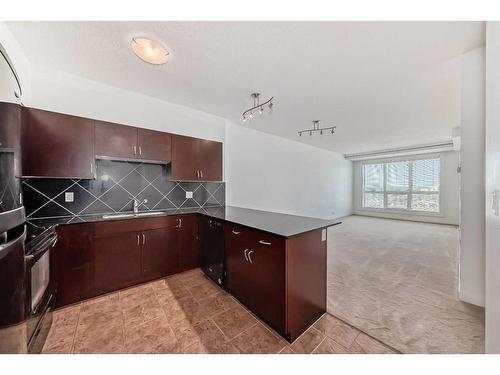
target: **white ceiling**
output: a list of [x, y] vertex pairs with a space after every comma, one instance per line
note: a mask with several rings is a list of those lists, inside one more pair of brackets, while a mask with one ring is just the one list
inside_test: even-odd
[[[224, 117], [242, 125], [343, 153], [348, 153], [434, 142], [450, 139], [452, 128], [460, 123], [460, 54], [484, 44], [484, 23], [478, 22], [8, 22], [8, 26], [32, 63], [64, 71], [118, 87], [139, 92]], [[164, 66], [147, 65], [132, 54], [129, 47], [131, 36], [151, 36], [161, 41], [171, 50], [171, 60]], [[260, 91], [264, 99], [273, 95], [276, 99], [273, 113], [249, 124], [241, 122], [241, 113], [251, 105], [250, 93]], [[298, 138], [297, 130], [309, 128], [313, 119], [322, 119], [322, 126], [337, 125], [337, 134]]]

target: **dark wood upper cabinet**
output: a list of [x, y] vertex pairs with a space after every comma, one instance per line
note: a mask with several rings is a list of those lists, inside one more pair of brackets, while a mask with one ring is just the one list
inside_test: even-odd
[[[119, 160], [134, 160], [164, 164], [171, 163], [171, 179], [181, 181], [223, 181], [223, 143], [218, 142], [145, 129], [36, 109], [23, 107], [20, 113], [22, 162], [22, 177], [82, 178], [87, 179], [95, 178], [95, 158], [105, 158]], [[9, 147], [15, 140], [5, 138], [12, 133], [0, 130], [0, 147]], [[3, 114], [15, 114], [15, 111], [5, 111], [8, 103], [0, 103]], [[10, 119], [0, 118], [4, 122]]]
[[171, 179], [176, 180], [186, 180], [191, 181], [199, 179], [198, 150], [198, 143], [196, 138], [178, 135], [172, 135], [172, 150]]
[[116, 124], [102, 121], [96, 121], [95, 127], [96, 141], [95, 152], [97, 157], [124, 159], [128, 160], [131, 159], [143, 160], [156, 162], [169, 163], [171, 159], [171, 135], [168, 133]]
[[206, 181], [222, 181], [222, 143], [208, 140], [198, 139], [198, 150], [199, 166], [201, 174], [201, 180]]
[[77, 178], [89, 179], [94, 178], [95, 167], [94, 146], [94, 120], [63, 114], [36, 109], [24, 107], [21, 124], [22, 164], [22, 176], [40, 177]]
[[171, 178], [174, 180], [201, 181], [222, 181], [222, 143], [190, 137], [177, 135], [172, 135], [172, 174]]
[[161, 161], [167, 163], [171, 162], [171, 134], [157, 131], [139, 128], [137, 138], [139, 158], [144, 160]]
[[115, 158], [133, 159], [137, 157], [138, 153], [137, 142], [137, 129], [138, 128], [100, 121], [95, 121], [95, 152], [96, 156]]

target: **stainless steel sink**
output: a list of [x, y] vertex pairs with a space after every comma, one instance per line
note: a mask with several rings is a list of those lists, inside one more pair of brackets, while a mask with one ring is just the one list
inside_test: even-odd
[[102, 216], [103, 219], [108, 219], [123, 218], [134, 217], [134, 214], [107, 214]]
[[135, 214], [134, 216], [150, 216], [163, 215], [164, 213], [165, 212], [157, 211], [155, 212], [144, 212]]
[[143, 212], [134, 214], [134, 213], [111, 214], [107, 214], [102, 216], [103, 219], [111, 219], [128, 218], [137, 217], [152, 216], [163, 215], [164, 213], [160, 211], [156, 211], [158, 212]]

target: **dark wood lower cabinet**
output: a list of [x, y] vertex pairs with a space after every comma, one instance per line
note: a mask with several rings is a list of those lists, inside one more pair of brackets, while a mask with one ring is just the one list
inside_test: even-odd
[[251, 268], [247, 256], [248, 249], [251, 239], [251, 229], [232, 224], [225, 224], [225, 237], [226, 263], [227, 277], [226, 282], [228, 290], [240, 301], [247, 306], [254, 306]]
[[286, 330], [285, 321], [285, 242], [284, 238], [270, 235], [260, 231], [241, 227], [226, 223], [226, 249], [227, 283], [229, 291], [260, 318], [281, 334], [285, 334]]
[[59, 238], [54, 253], [56, 259], [55, 264], [56, 286], [57, 288], [56, 305], [61, 306], [73, 303], [94, 296], [94, 256], [92, 244], [93, 230], [93, 224], [78, 224], [58, 227], [58, 234]]
[[226, 249], [227, 285], [230, 292], [260, 318], [286, 339], [292, 342], [326, 311], [326, 237], [323, 241], [321, 229], [288, 238], [281, 237], [257, 230], [226, 223], [225, 227]]
[[[200, 266], [199, 244], [203, 239], [198, 237], [198, 228], [209, 225], [211, 219], [203, 215], [193, 214], [174, 216], [64, 225], [58, 228], [60, 239], [55, 251], [57, 268], [56, 274], [58, 288], [57, 305], [61, 306], [112, 291]], [[295, 340], [326, 311], [326, 229], [319, 229], [287, 238], [226, 222], [223, 225], [227, 289], [254, 313], [288, 341]]]
[[[199, 263], [198, 258], [196, 230], [197, 226], [197, 215], [182, 215], [182, 217], [173, 216], [63, 225], [58, 228], [59, 241], [56, 250], [56, 276], [58, 288], [57, 306], [62, 306], [143, 282], [167, 276], [178, 272], [197, 267]], [[184, 255], [180, 256], [180, 250], [185, 251]]]
[[141, 259], [142, 267], [142, 276], [144, 280], [149, 280], [173, 274], [179, 271], [178, 232], [178, 228], [175, 227], [171, 228], [164, 228], [145, 231], [140, 234], [142, 245]]
[[118, 289], [132, 285], [141, 279], [141, 249], [139, 233], [135, 232], [112, 235], [106, 237], [94, 238], [93, 244], [94, 252], [94, 275], [96, 292], [106, 292]]
[[179, 218], [181, 229], [180, 227], [179, 256], [179, 273], [190, 269], [196, 268], [200, 266], [200, 256], [198, 246], [198, 215], [186, 215]]

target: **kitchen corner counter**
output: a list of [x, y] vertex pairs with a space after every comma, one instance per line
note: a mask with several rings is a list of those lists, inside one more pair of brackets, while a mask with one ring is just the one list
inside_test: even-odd
[[[156, 217], [189, 214], [201, 214], [213, 218], [264, 231], [277, 235], [288, 238], [314, 230], [325, 228], [342, 223], [338, 220], [327, 220], [309, 217], [278, 213], [231, 206], [217, 206], [215, 207], [196, 208], [167, 210], [163, 210], [161, 214], [152, 217]], [[43, 233], [54, 226], [72, 224], [95, 222], [104, 222], [120, 220], [138, 219], [142, 218], [137, 216], [126, 218], [103, 218], [103, 214], [98, 215], [89, 215], [45, 218], [27, 219], [28, 231], [27, 244], [29, 245], [33, 242]]]
[[231, 206], [225, 206], [223, 210], [216, 211], [212, 214], [208, 214], [209, 216], [233, 223], [264, 231], [288, 238], [314, 230], [321, 229], [342, 223], [338, 219], [328, 220], [287, 214], [243, 208]]

